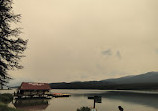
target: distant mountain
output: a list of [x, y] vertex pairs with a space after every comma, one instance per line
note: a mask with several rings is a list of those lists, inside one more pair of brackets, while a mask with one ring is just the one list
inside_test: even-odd
[[94, 81], [78, 82], [79, 81], [75, 82], [65, 83], [66, 82], [60, 83], [50, 83], [51, 88], [56, 89], [100, 89], [117, 90], [148, 90], [158, 89], [158, 72], [149, 72], [147, 73], [138, 75], [130, 76], [120, 77], [122, 78], [109, 79], [98, 81]]
[[140, 83], [158, 83], [158, 72], [148, 72], [148, 73], [132, 76], [127, 76], [119, 78], [114, 79], [110, 79], [102, 80], [102, 82], [111, 82], [117, 84], [125, 84]]

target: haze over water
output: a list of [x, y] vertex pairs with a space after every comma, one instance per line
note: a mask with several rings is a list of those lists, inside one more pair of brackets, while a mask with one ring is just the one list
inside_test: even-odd
[[[11, 71], [8, 72], [13, 79], [10, 83], [11, 86], [18, 86], [22, 82], [46, 82], [50, 83], [61, 82], [82, 81], [101, 80], [109, 78], [113, 78], [130, 75], [140, 74], [152, 71], [158, 71], [158, 0], [14, 0], [14, 7], [13, 5], [14, 12], [22, 15], [21, 23], [17, 24], [22, 28], [23, 33], [20, 35], [29, 40], [27, 49], [25, 53], [26, 57], [20, 62], [25, 68], [21, 70]], [[148, 92], [137, 94], [139, 93], [121, 93], [103, 90], [54, 90], [53, 88], [52, 92], [67, 93], [72, 95], [68, 98], [53, 98], [50, 100], [34, 100], [24, 101], [27, 103], [36, 102], [36, 103], [40, 102], [44, 103], [37, 106], [20, 106], [20, 109], [24, 109], [28, 111], [76, 111], [76, 109], [84, 106], [93, 107], [93, 100], [89, 100], [87, 96], [92, 96], [97, 95], [102, 96], [102, 103], [95, 104], [98, 111], [118, 111], [118, 106], [120, 105], [127, 111], [158, 111], [158, 94], [145, 94]], [[0, 90], [0, 93], [9, 92], [13, 93], [16, 90]], [[10, 106], [15, 107], [11, 102]]]
[[[158, 1], [156, 0], [14, 0], [14, 9], [15, 13], [22, 14], [21, 25], [19, 26], [23, 28], [23, 36], [29, 40], [27, 49], [25, 54], [26, 58], [21, 61], [25, 68], [17, 71], [9, 72], [14, 79], [10, 84], [12, 85], [26, 81], [55, 83], [53, 82], [61, 82], [82, 81], [99, 80], [130, 75], [140, 74], [152, 71], [158, 71], [158, 43], [157, 45], [158, 37]], [[98, 95], [102, 95], [102, 103], [96, 105], [97, 111], [118, 111], [118, 106], [120, 105], [127, 111], [158, 111], [157, 103], [158, 103], [157, 96], [140, 94], [126, 94], [126, 93], [118, 95], [117, 93], [98, 90], [51, 90], [54, 92], [61, 92], [71, 94], [72, 96], [68, 98], [54, 98], [48, 101], [48, 103], [34, 108], [44, 108], [38, 111], [76, 111], [76, 109], [84, 106], [93, 107], [93, 101], [86, 98], [89, 96]], [[35, 111], [35, 109], [31, 107], [31, 111]]]

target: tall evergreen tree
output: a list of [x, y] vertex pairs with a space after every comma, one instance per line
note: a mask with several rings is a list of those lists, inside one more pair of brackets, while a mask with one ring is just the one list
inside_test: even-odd
[[12, 24], [15, 23], [19, 22], [20, 18], [21, 18], [20, 14], [14, 14], [12, 10], [13, 9], [12, 4], [13, 4], [13, 0], [0, 0], [0, 88], [2, 89], [4, 85], [6, 85], [11, 78], [10, 77], [7, 72], [9, 71], [7, 70], [12, 70], [16, 68], [20, 69], [23, 67], [19, 64], [19, 60], [23, 57], [24, 57], [22, 54], [23, 52], [26, 48], [27, 40], [25, 40], [19, 37], [20, 32], [20, 28], [12, 28]]

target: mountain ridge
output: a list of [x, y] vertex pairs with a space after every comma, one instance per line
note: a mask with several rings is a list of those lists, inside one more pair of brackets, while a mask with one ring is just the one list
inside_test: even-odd
[[158, 83], [158, 72], [146, 72], [148, 73], [143, 74], [128, 76], [121, 77], [119, 78], [109, 79], [101, 80], [105, 82], [106, 81], [107, 82], [111, 82], [119, 84], [123, 84], [136, 83]]
[[146, 90], [158, 89], [158, 72], [146, 72], [148, 73], [138, 75], [126, 76], [118, 78], [111, 79], [107, 79], [99, 81], [86, 81], [82, 82], [76, 81], [78, 82], [73, 82], [65, 83], [67, 82], [59, 83], [50, 83], [51, 88], [58, 89], [99, 89], [114, 90], [118, 90], [116, 89], [123, 90]]

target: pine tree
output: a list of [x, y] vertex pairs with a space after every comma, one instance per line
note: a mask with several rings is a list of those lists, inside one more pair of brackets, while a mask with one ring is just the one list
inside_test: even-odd
[[21, 15], [19, 14], [14, 14], [12, 10], [14, 8], [12, 7], [13, 1], [11, 0], [0, 0], [0, 81], [1, 89], [6, 85], [11, 78], [7, 72], [9, 71], [7, 70], [12, 70], [16, 68], [19, 69], [24, 68], [19, 64], [19, 60], [23, 57], [24, 57], [22, 54], [23, 52], [26, 48], [27, 40], [23, 40], [23, 39], [19, 37], [20, 33], [21, 33], [20, 28], [12, 28], [12, 24], [15, 23], [19, 22]]

